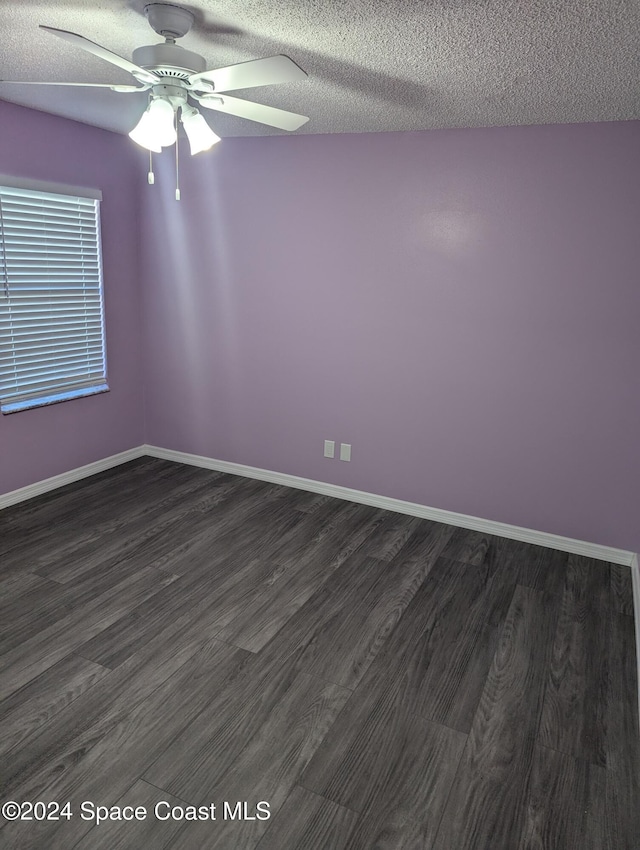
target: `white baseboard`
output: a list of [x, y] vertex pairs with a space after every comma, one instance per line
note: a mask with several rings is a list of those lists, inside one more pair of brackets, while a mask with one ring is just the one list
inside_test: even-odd
[[636, 654], [638, 682], [638, 698], [639, 720], [640, 724], [640, 568], [637, 554], [634, 554], [631, 564], [634, 614], [636, 642]]
[[635, 553], [618, 549], [484, 519], [344, 487], [314, 480], [211, 458], [149, 445], [144, 445], [144, 453], [159, 458], [260, 480], [317, 493], [456, 526], [572, 553], [627, 566], [631, 565]]
[[142, 445], [55, 476], [45, 479], [19, 489], [0, 495], [0, 510], [14, 504], [30, 499], [47, 492], [64, 486], [147, 454]]

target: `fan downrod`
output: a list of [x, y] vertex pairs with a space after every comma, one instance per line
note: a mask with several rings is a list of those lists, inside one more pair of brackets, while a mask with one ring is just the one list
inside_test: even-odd
[[192, 12], [177, 5], [162, 3], [150, 3], [143, 8], [150, 25], [157, 34], [172, 41], [185, 35], [190, 31], [194, 22], [194, 16]]

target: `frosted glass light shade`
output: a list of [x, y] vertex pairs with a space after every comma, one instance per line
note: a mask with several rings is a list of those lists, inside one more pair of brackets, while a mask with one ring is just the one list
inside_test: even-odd
[[160, 152], [161, 148], [176, 143], [176, 133], [174, 123], [174, 110], [169, 101], [159, 98], [152, 100], [147, 109], [134, 129], [129, 133], [129, 137], [139, 145], [155, 152]]
[[189, 141], [191, 156], [209, 149], [215, 144], [220, 141], [220, 137], [212, 131], [204, 118], [196, 109], [189, 107], [182, 107], [181, 120]]

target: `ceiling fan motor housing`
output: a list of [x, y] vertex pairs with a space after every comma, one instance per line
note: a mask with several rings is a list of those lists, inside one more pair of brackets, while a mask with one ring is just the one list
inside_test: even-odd
[[185, 78], [194, 73], [199, 73], [206, 70], [206, 62], [204, 58], [196, 53], [185, 49], [178, 45], [169, 42], [140, 47], [133, 51], [132, 59], [134, 63], [143, 68], [154, 71], [161, 76], [171, 76], [181, 78]]

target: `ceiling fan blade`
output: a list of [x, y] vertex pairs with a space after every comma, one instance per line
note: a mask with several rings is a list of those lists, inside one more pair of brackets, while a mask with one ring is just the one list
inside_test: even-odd
[[119, 92], [129, 92], [146, 91], [150, 85], [133, 86], [135, 85], [82, 83], [78, 82], [37, 81], [0, 80], [0, 84], [19, 85], [57, 86], [70, 87], [81, 87], [104, 88]]
[[144, 82], [152, 84], [159, 82], [159, 78], [151, 72], [138, 66], [126, 59], [99, 45], [80, 35], [67, 31], [43, 25], [40, 25], [41, 28], [83, 49], [88, 52], [113, 64], [127, 71], [132, 74], [138, 79]]
[[202, 106], [284, 130], [293, 131], [297, 129], [309, 120], [308, 117], [269, 106], [232, 97], [225, 94], [223, 97], [212, 95], [199, 96], [196, 99]]
[[307, 74], [295, 62], [285, 55], [277, 55], [266, 58], [253, 60], [222, 68], [206, 71], [191, 75], [188, 80], [194, 88], [198, 88], [198, 83], [202, 82], [212, 84], [216, 92], [221, 92], [299, 80], [306, 78]]

